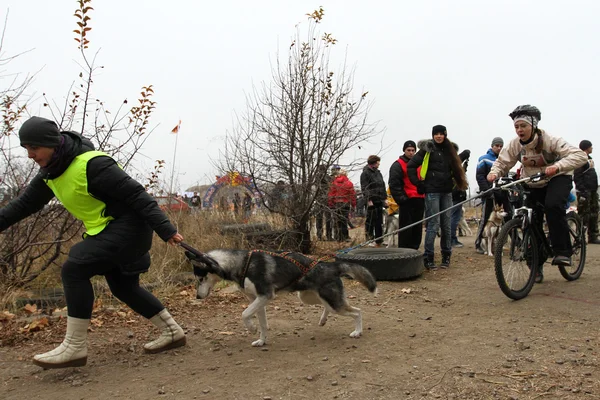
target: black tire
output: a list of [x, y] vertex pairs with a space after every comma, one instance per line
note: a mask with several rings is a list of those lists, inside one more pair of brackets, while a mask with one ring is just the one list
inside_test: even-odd
[[359, 248], [343, 254], [336, 255], [336, 260], [355, 263], [367, 268], [378, 281], [395, 281], [413, 279], [420, 276], [424, 272], [423, 255], [418, 251], [413, 249], [399, 248]]
[[[495, 250], [495, 272], [498, 285], [504, 294], [508, 297], [514, 300], [519, 300], [527, 296], [534, 284], [538, 263], [539, 253], [538, 244], [535, 236], [530, 229], [522, 230], [522, 220], [518, 218], [511, 220], [504, 224], [497, 238]], [[516, 278], [521, 278], [517, 283]], [[504, 248], [508, 245], [508, 249]]]
[[569, 230], [570, 238], [573, 250], [572, 259], [572, 266], [558, 266], [559, 271], [566, 280], [571, 281], [578, 279], [581, 275], [583, 271], [586, 259], [586, 244], [582, 220], [578, 214], [572, 211], [566, 215], [567, 222], [569, 226]]

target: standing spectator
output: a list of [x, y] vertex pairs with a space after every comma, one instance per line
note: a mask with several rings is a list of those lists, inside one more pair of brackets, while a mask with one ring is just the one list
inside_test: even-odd
[[[384, 224], [385, 226], [384, 232], [384, 236], [399, 229], [399, 207], [391, 194], [389, 186], [387, 192], [387, 198], [388, 206]], [[391, 236], [386, 236], [386, 239], [384, 243], [388, 248], [394, 247], [398, 247], [398, 241], [395, 236], [389, 235]]]
[[190, 203], [191, 207], [195, 210], [197, 210], [201, 208], [201, 199], [197, 192], [194, 192], [192, 197], [190, 199]]
[[68, 212], [83, 223], [85, 231], [82, 241], [72, 246], [60, 272], [67, 306], [67, 323], [65, 339], [56, 349], [34, 356], [33, 363], [46, 369], [53, 368], [80, 367], [86, 364], [88, 355], [87, 338], [94, 302], [94, 292], [91, 281], [94, 276], [104, 276], [113, 295], [162, 331], [157, 339], [142, 346], [145, 352], [156, 353], [185, 345], [186, 339], [183, 329], [178, 325], [162, 303], [151, 293], [139, 285], [139, 275], [150, 269], [150, 252], [154, 231], [166, 242], [175, 246], [184, 239], [142, 185], [131, 177], [106, 153], [95, 151], [92, 142], [73, 132], [61, 132], [53, 121], [34, 116], [23, 124], [19, 131], [20, 144], [27, 152], [28, 157], [37, 163], [40, 169], [21, 195], [0, 210], [0, 232], [38, 211], [56, 197]]
[[375, 247], [381, 247], [383, 240], [381, 237], [383, 233], [383, 207], [387, 207], [387, 196], [385, 184], [381, 173], [378, 169], [380, 165], [380, 157], [376, 155], [372, 155], [368, 157], [367, 164], [364, 168], [360, 178], [361, 186], [361, 190], [365, 199], [367, 207], [367, 215], [365, 223], [365, 235], [367, 240], [378, 238], [375, 242]]
[[599, 210], [598, 204], [599, 200], [598, 195], [598, 178], [595, 170], [594, 163], [590, 155], [593, 149], [592, 144], [589, 140], [582, 140], [578, 147], [587, 154], [588, 162], [575, 170], [574, 176], [574, 180], [577, 193], [577, 210], [588, 230], [588, 243], [593, 244], [600, 244], [598, 225], [598, 214]]
[[[463, 247], [463, 244], [459, 241], [457, 236], [458, 226], [463, 216], [463, 207], [456, 206], [452, 208], [451, 217], [451, 246], [459, 248]], [[453, 205], [463, 202], [467, 199], [467, 194], [466, 190], [461, 190], [455, 185], [452, 192], [452, 197]], [[470, 150], [467, 149], [459, 154], [463, 169], [466, 175], [470, 154]], [[455, 149], [458, 153], [459, 148], [458, 145], [454, 144]]]
[[349, 241], [350, 239], [348, 231], [348, 222], [350, 209], [356, 206], [356, 196], [354, 186], [347, 176], [347, 171], [342, 168], [334, 179], [331, 185], [328, 195], [328, 204], [331, 209], [334, 210], [334, 218], [336, 229], [336, 235], [335, 239], [338, 241]]
[[[411, 140], [404, 142], [403, 149], [404, 153], [398, 160], [394, 162], [390, 168], [389, 177], [389, 189], [391, 194], [395, 201], [399, 206], [399, 229], [422, 220], [424, 212], [424, 194], [419, 194], [416, 187], [410, 180], [407, 171], [407, 166], [409, 162], [415, 154], [416, 150], [416, 143]], [[407, 248], [418, 249], [422, 239], [422, 222], [410, 228], [398, 233], [398, 247], [403, 248]], [[417, 170], [417, 176], [421, 172], [420, 165]]]
[[239, 193], [236, 192], [234, 195], [233, 200], [234, 213], [235, 215], [239, 215], [241, 210], [242, 200]]
[[[491, 193], [482, 199], [482, 217], [480, 221], [476, 238], [475, 243], [476, 252], [480, 254], [485, 254], [485, 250], [481, 246], [483, 231], [486, 224], [493, 210], [496, 203], [502, 204], [504, 210], [507, 214], [506, 220], [510, 219], [512, 214], [512, 208], [509, 195], [506, 191], [498, 191]], [[490, 149], [483, 155], [479, 158], [476, 170], [476, 177], [480, 192], [488, 191], [493, 184], [487, 181], [487, 177], [494, 163], [497, 159], [504, 145], [504, 140], [500, 137], [496, 137], [492, 140]]]
[[[442, 259], [440, 268], [449, 268], [452, 253], [451, 240], [451, 221], [452, 191], [455, 185], [459, 190], [466, 190], [467, 183], [461, 161], [452, 143], [447, 137], [446, 127], [442, 125], [435, 125], [432, 130], [432, 139], [419, 142], [419, 150], [407, 165], [407, 171], [411, 182], [417, 187], [418, 193], [425, 193], [425, 216], [429, 217], [442, 211], [446, 211], [428, 221], [426, 230], [424, 260], [425, 267], [432, 270], [437, 268], [434, 263], [434, 242], [441, 222], [441, 247]], [[418, 167], [422, 168], [418, 173]]]
[[249, 219], [252, 213], [252, 209], [253, 203], [252, 197], [249, 192], [245, 192], [242, 207], [244, 215], [243, 218], [246, 223]]

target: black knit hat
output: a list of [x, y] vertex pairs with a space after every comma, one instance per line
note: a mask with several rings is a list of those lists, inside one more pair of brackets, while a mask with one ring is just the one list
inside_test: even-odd
[[437, 133], [443, 133], [444, 136], [447, 137], [447, 130], [445, 126], [441, 125], [435, 125], [432, 129], [432, 137]]
[[409, 140], [404, 143], [403, 148], [402, 150], [404, 151], [409, 147], [411, 147], [415, 149], [416, 151], [416, 143], [414, 141], [410, 140]]
[[21, 146], [27, 145], [54, 148], [58, 147], [61, 142], [61, 134], [55, 122], [41, 117], [32, 117], [23, 124], [19, 130], [19, 137]]
[[592, 145], [591, 141], [587, 140], [582, 140], [579, 145], [579, 148], [584, 151], [592, 147]]

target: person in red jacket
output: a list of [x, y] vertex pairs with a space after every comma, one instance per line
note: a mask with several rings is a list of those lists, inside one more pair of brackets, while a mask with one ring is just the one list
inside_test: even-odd
[[356, 207], [356, 195], [354, 186], [347, 176], [347, 171], [342, 168], [331, 184], [328, 194], [328, 204], [331, 209], [334, 210], [334, 220], [337, 225], [336, 236], [335, 240], [342, 241], [349, 241], [348, 223], [350, 210]]

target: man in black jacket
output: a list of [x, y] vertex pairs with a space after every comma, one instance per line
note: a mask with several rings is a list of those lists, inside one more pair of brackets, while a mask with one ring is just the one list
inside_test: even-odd
[[[424, 212], [424, 194], [419, 194], [415, 185], [410, 181], [407, 171], [407, 165], [416, 152], [416, 143], [411, 140], [404, 142], [403, 149], [404, 154], [397, 159], [390, 168], [388, 183], [391, 195], [399, 207], [399, 228], [402, 228], [422, 220]], [[398, 233], [398, 247], [418, 249], [422, 239], [422, 222], [410, 228]]]
[[376, 238], [380, 238], [375, 241], [376, 247], [381, 247], [383, 240], [381, 237], [383, 234], [383, 207], [387, 207], [387, 194], [384, 180], [379, 169], [381, 159], [376, 155], [372, 155], [368, 157], [367, 164], [363, 169], [360, 179], [361, 189], [367, 205], [367, 215], [365, 223], [365, 233], [367, 241]]
[[588, 230], [588, 243], [593, 244], [600, 244], [598, 225], [598, 214], [599, 210], [598, 203], [599, 199], [598, 192], [598, 180], [596, 171], [594, 166], [594, 162], [590, 155], [593, 149], [592, 144], [589, 140], [582, 140], [579, 145], [580, 149], [584, 151], [588, 156], [588, 163], [574, 171], [574, 180], [577, 193], [577, 210]]
[[68, 309], [67, 332], [64, 341], [54, 350], [35, 356], [33, 362], [44, 368], [62, 368], [86, 365], [87, 359], [87, 336], [94, 300], [94, 294], [90, 278], [103, 274], [113, 295], [150, 321], [161, 330], [160, 338], [144, 345], [145, 352], [155, 353], [184, 345], [186, 341], [184, 332], [157, 298], [139, 285], [139, 274], [148, 270], [150, 263], [149, 252], [154, 231], [164, 240], [174, 245], [182, 241], [182, 237], [143, 186], [123, 171], [111, 157], [104, 153], [95, 151], [90, 141], [73, 132], [60, 132], [54, 121], [34, 116], [23, 124], [19, 131], [20, 144], [27, 150], [28, 156], [40, 166], [40, 172], [33, 179], [22, 194], [0, 210], [0, 232], [41, 209], [56, 196], [70, 213], [85, 224], [84, 240], [71, 247], [68, 258], [60, 270]]

